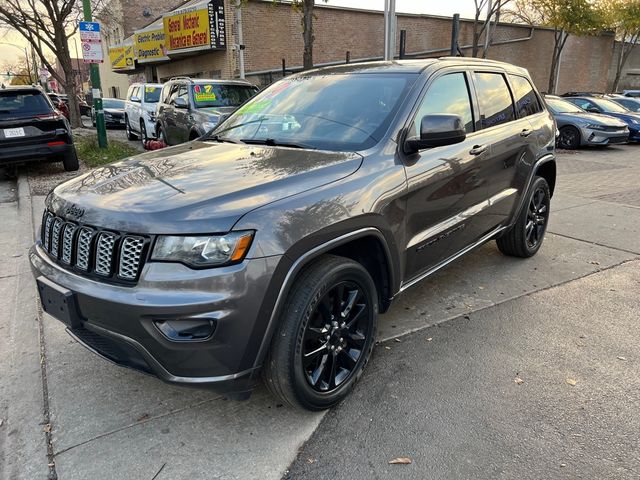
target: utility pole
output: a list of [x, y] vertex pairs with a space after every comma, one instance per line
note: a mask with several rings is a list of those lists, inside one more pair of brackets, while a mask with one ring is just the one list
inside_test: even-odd
[[395, 39], [396, 25], [396, 0], [385, 0], [384, 21], [385, 22], [384, 29], [384, 60], [393, 60], [395, 55]]
[[245, 79], [245, 71], [244, 52], [245, 46], [243, 42], [242, 10], [242, 0], [238, 0], [236, 6], [236, 33], [237, 45], [239, 57], [239, 76], [241, 79]]
[[[107, 140], [106, 129], [103, 106], [100, 78], [98, 65], [94, 63], [90, 63], [90, 75], [93, 97], [93, 105], [95, 113], [98, 143], [100, 148], [107, 148], [108, 145]], [[92, 16], [90, 0], [82, 0], [83, 8], [84, 21], [92, 22]]]

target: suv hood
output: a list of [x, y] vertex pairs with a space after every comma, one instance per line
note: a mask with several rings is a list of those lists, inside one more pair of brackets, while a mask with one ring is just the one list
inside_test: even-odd
[[355, 172], [362, 163], [362, 157], [355, 153], [304, 150], [290, 148], [194, 141], [189, 143], [139, 155], [122, 162], [100, 168], [61, 184], [52, 191], [47, 200], [47, 205], [58, 215], [82, 223], [116, 230], [142, 234], [167, 233], [223, 233], [229, 231], [241, 216], [249, 211], [274, 201], [334, 182]]

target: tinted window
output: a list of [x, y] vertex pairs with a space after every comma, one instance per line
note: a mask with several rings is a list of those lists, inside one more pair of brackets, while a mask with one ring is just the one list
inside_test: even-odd
[[158, 103], [161, 91], [161, 88], [156, 86], [145, 86], [144, 91], [144, 101], [147, 103]]
[[171, 84], [165, 84], [162, 88], [160, 102], [163, 103], [167, 103], [171, 87]]
[[413, 129], [416, 136], [420, 136], [420, 124], [423, 116], [433, 114], [454, 114], [458, 115], [462, 118], [467, 133], [473, 132], [474, 128], [472, 109], [467, 81], [464, 73], [455, 73], [442, 76], [432, 83], [423, 99], [415, 118]]
[[591, 109], [594, 110], [600, 111], [600, 108], [598, 107], [592, 102], [586, 99], [574, 98], [569, 98], [568, 101], [576, 105], [582, 109], [587, 110]]
[[542, 109], [537, 96], [531, 84], [526, 78], [518, 76], [510, 76], [510, 78], [513, 89], [517, 111], [520, 118], [538, 113], [542, 110]]
[[580, 113], [585, 111], [577, 106], [567, 101], [553, 98], [547, 98], [546, 101], [547, 105], [551, 110], [554, 114], [565, 113]]
[[22, 92], [0, 91], [0, 119], [6, 120], [7, 119], [29, 117], [38, 115], [49, 114], [53, 111], [49, 103], [41, 93], [37, 92]]
[[194, 102], [197, 108], [232, 106], [239, 106], [256, 94], [256, 89], [250, 86], [238, 85], [210, 84], [194, 84], [192, 87]]
[[103, 106], [104, 108], [117, 109], [124, 109], [125, 105], [124, 101], [119, 99], [108, 98], [104, 98], [103, 101]]
[[602, 110], [605, 112], [622, 113], [628, 113], [628, 109], [618, 104], [607, 99], [599, 98], [593, 100], [593, 103], [597, 105]]
[[275, 83], [254, 97], [236, 111], [213, 132], [225, 138], [258, 142], [290, 143], [315, 148], [336, 151], [355, 151], [370, 148], [380, 141], [417, 75], [373, 74], [314, 74], [287, 78]]
[[475, 73], [474, 75], [481, 114], [481, 122], [482, 128], [488, 128], [514, 120], [515, 116], [511, 95], [503, 75], [498, 73]]

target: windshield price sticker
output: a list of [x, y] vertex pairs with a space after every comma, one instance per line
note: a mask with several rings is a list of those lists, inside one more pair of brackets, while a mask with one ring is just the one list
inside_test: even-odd
[[213, 90], [213, 85], [209, 84], [205, 85], [195, 85], [193, 88], [194, 94], [194, 98], [196, 102], [206, 102], [213, 101], [217, 100], [216, 94]]
[[156, 88], [157, 87], [150, 86], [146, 86], [145, 91], [147, 93], [151, 93], [155, 92]]

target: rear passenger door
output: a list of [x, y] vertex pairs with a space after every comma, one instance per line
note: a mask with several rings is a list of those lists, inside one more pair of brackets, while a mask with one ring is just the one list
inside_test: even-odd
[[482, 162], [480, 175], [486, 188], [486, 202], [478, 209], [477, 222], [478, 227], [483, 234], [508, 221], [518, 199], [517, 165], [522, 162], [528, 162], [532, 160], [528, 146], [534, 130], [527, 118], [518, 118], [506, 75], [503, 71], [474, 71], [473, 77], [480, 115], [478, 142], [490, 147], [491, 153]]

